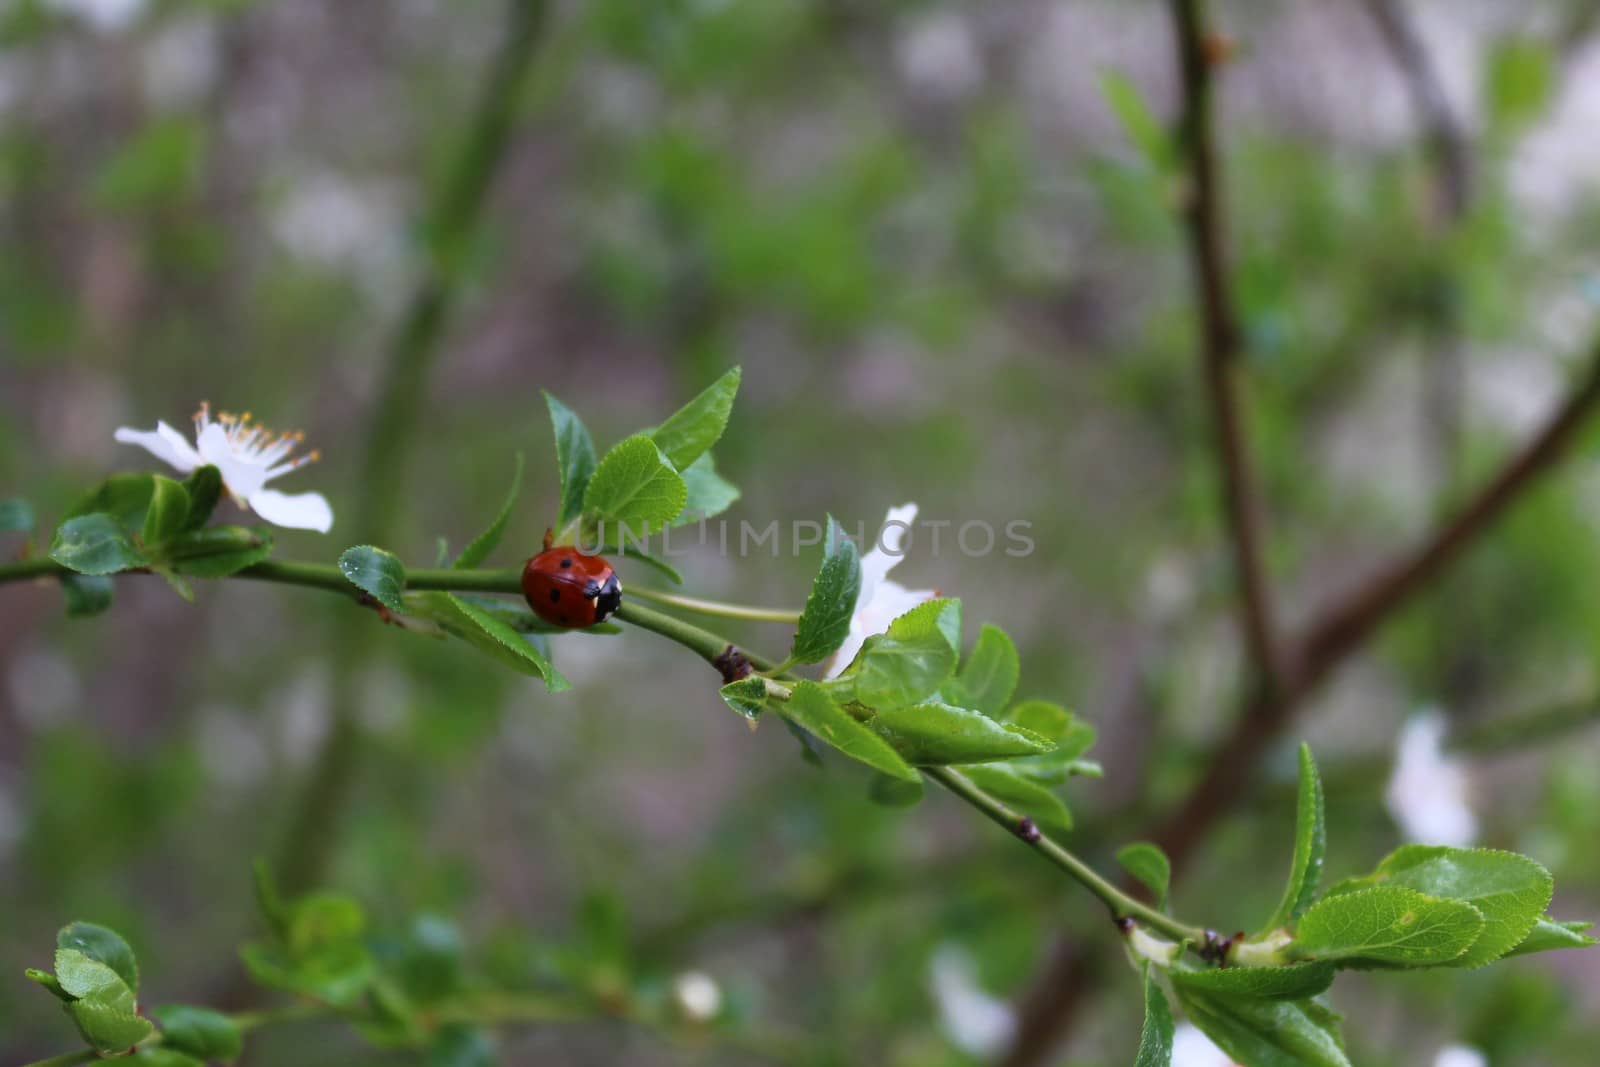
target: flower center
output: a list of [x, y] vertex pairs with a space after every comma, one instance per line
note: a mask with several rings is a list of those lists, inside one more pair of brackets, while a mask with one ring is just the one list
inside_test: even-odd
[[224, 429], [231, 455], [240, 462], [268, 468], [264, 478], [274, 478], [320, 459], [320, 451], [314, 450], [295, 458], [290, 458], [295, 449], [304, 441], [304, 433], [300, 431], [277, 432], [255, 421], [249, 411], [237, 415], [220, 410], [213, 419], [208, 402], [203, 402], [194, 417], [197, 438], [213, 421]]

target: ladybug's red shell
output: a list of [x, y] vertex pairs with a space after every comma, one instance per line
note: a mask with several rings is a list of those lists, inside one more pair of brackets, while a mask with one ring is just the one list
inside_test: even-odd
[[527, 562], [521, 580], [522, 590], [531, 608], [541, 619], [555, 626], [577, 629], [585, 628], [602, 621], [621, 606], [621, 587], [613, 568], [604, 558], [581, 554], [573, 546], [554, 546], [546, 549]]

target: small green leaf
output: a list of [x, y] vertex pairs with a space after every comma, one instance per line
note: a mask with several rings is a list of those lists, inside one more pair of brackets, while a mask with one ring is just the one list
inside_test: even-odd
[[80, 574], [107, 575], [148, 565], [148, 561], [135, 545], [127, 533], [111, 514], [91, 513], [66, 520], [57, 530], [49, 554], [56, 562]]
[[208, 522], [220, 499], [222, 488], [221, 472], [215, 466], [207, 465], [193, 470], [182, 483], [188, 498], [188, 511], [183, 527], [185, 532], [198, 530]]
[[1594, 924], [1584, 921], [1556, 921], [1547, 916], [1541, 918], [1525, 938], [1501, 958], [1508, 958], [1554, 950], [1591, 947], [1600, 944], [1600, 940], [1585, 934]]
[[768, 692], [766, 679], [758, 676], [752, 676], [724, 685], [720, 691], [721, 697], [733, 710], [754, 723], [767, 706]]
[[1332, 961], [1351, 960], [1419, 967], [1443, 965], [1461, 958], [1484, 932], [1485, 920], [1473, 905], [1428, 895], [1399, 885], [1385, 885], [1327, 897], [1305, 912], [1288, 951], [1298, 957]]
[[1331, 987], [1337, 969], [1331, 963], [1313, 962], [1274, 967], [1233, 967], [1196, 971], [1173, 971], [1170, 976], [1175, 986], [1197, 991], [1273, 1000], [1302, 1000], [1320, 995]]
[[1014, 643], [1004, 631], [990, 624], [984, 624], [974, 648], [957, 675], [964, 704], [997, 719], [1009, 703], [1019, 681], [1020, 661]]
[[135, 994], [138, 990], [140, 978], [136, 957], [131, 947], [121, 935], [103, 925], [79, 921], [70, 924], [58, 930], [57, 949], [75, 950], [115, 971]]
[[62, 989], [76, 999], [100, 1002], [120, 1007], [132, 1013], [135, 1005], [135, 995], [132, 989], [117, 971], [108, 965], [76, 949], [58, 948], [54, 956], [55, 976]]
[[75, 998], [62, 987], [54, 975], [50, 972], [35, 968], [27, 968], [24, 972], [25, 978], [38, 984], [62, 1001], [70, 1002]]
[[211, 526], [180, 535], [169, 544], [166, 553], [176, 573], [202, 578], [216, 578], [227, 577], [268, 558], [275, 547], [271, 530], [265, 526]]
[[596, 451], [588, 431], [579, 417], [551, 394], [545, 391], [544, 396], [554, 433], [561, 492], [556, 526], [563, 529], [582, 512], [587, 488], [597, 465]]
[[888, 807], [902, 808], [914, 806], [922, 801], [925, 791], [924, 784], [920, 777], [914, 781], [875, 772], [869, 782], [868, 795], [873, 802]]
[[791, 660], [801, 664], [819, 662], [838, 650], [848, 635], [850, 622], [859, 595], [861, 583], [860, 557], [856, 546], [830, 514], [827, 520], [827, 533], [822, 563], [812, 585], [791, 649]]
[[216, 1060], [232, 1061], [242, 1053], [243, 1039], [239, 1028], [229, 1016], [207, 1008], [172, 1003], [158, 1008], [151, 1013], [160, 1025], [164, 1044], [203, 1061]]
[[34, 511], [28, 501], [20, 497], [0, 500], [0, 533], [18, 532], [25, 533], [31, 532], [35, 528], [36, 522]]
[[131, 997], [124, 1008], [122, 1000], [115, 1001], [84, 999], [64, 1006], [72, 1017], [85, 1041], [97, 1051], [108, 1054], [123, 1054], [154, 1032], [154, 1026], [150, 1021], [134, 1013]]
[[919, 775], [881, 738], [845, 712], [821, 686], [811, 681], [800, 681], [794, 686], [792, 697], [782, 709], [785, 717], [802, 727], [812, 735], [851, 757], [883, 773], [909, 781], [919, 780]]
[[1050, 750], [1048, 742], [1018, 727], [998, 722], [976, 711], [939, 703], [924, 703], [908, 706], [882, 709], [868, 722], [871, 728], [886, 739], [909, 762], [915, 764], [934, 764], [977, 763], [1038, 754]]
[[69, 519], [96, 513], [109, 514], [130, 536], [141, 529], [154, 490], [152, 474], [119, 474], [106, 479], [77, 500], [64, 516]]
[[1491, 49], [1486, 68], [1485, 94], [1491, 129], [1502, 135], [1514, 133], [1524, 128], [1547, 108], [1557, 82], [1556, 62], [1548, 45], [1530, 36], [1514, 35], [1503, 38]]
[[550, 693], [570, 689], [570, 684], [533, 644], [499, 618], [449, 593], [437, 592], [407, 593], [403, 606], [406, 612], [433, 620], [447, 631], [522, 674], [543, 678]]
[[741, 368], [733, 367], [649, 434], [672, 465], [680, 471], [685, 469], [716, 443], [724, 432], [741, 379]]
[[580, 630], [547, 623], [531, 612], [506, 600], [490, 596], [463, 593], [454, 595], [464, 602], [496, 618], [520, 634], [552, 635], [556, 634], [613, 635], [623, 633], [622, 628], [609, 622], [602, 622]]
[[366, 924], [364, 910], [358, 901], [346, 894], [322, 891], [309, 894], [294, 901], [289, 910], [287, 933], [287, 943], [292, 956], [302, 960], [312, 957], [328, 947], [359, 941], [364, 932]]
[[109, 577], [66, 573], [60, 575], [60, 583], [63, 591], [68, 617], [84, 617], [96, 615], [108, 609], [112, 603], [114, 584]]
[[1178, 1000], [1189, 1020], [1233, 1060], [1254, 1067], [1351, 1067], [1337, 1028], [1339, 1016], [1314, 1000], [1272, 1000], [1221, 994], [1175, 984]]
[[1161, 988], [1151, 974], [1148, 964], [1142, 969], [1145, 1003], [1145, 1014], [1135, 1067], [1171, 1067], [1172, 1062], [1175, 1028], [1171, 1009]]
[[1370, 877], [1342, 882], [1335, 892], [1347, 893], [1368, 885], [1399, 886], [1437, 897], [1467, 903], [1479, 912], [1486, 923], [1481, 937], [1451, 965], [1471, 968], [1494, 961], [1520, 943], [1531, 931], [1550, 903], [1554, 881], [1547, 870], [1532, 860], [1514, 853], [1485, 849], [1460, 849], [1443, 846], [1407, 845], [1385, 858]]
[[1046, 785], [1054, 786], [1063, 784], [1073, 775], [1101, 777], [1100, 764], [1079, 758], [1092, 747], [1098, 737], [1095, 728], [1058, 705], [1044, 701], [1030, 700], [1016, 705], [1006, 713], [1003, 719], [1055, 743], [1052, 750], [1041, 755], [1012, 761], [1012, 765], [1018, 772]]
[[453, 564], [454, 568], [472, 568], [481, 565], [499, 544], [513, 511], [520, 492], [524, 467], [523, 453], [517, 452], [515, 458], [515, 466], [513, 480], [501, 508], [489, 526], [466, 546]]
[[398, 557], [382, 549], [367, 545], [349, 548], [339, 557], [338, 564], [341, 573], [354, 585], [390, 609], [396, 611], [403, 610], [402, 598], [406, 580], [404, 566]]
[[1128, 77], [1116, 72], [1103, 74], [1100, 80], [1102, 94], [1130, 140], [1153, 169], [1162, 170], [1169, 166], [1172, 158], [1172, 150], [1165, 126], [1152, 112], [1138, 87]]
[[1169, 891], [1171, 875], [1170, 861], [1166, 855], [1157, 845], [1147, 842], [1136, 842], [1125, 846], [1116, 853], [1117, 862], [1152, 893], [1159, 907], [1165, 907]]
[[1299, 774], [1297, 814], [1294, 851], [1288, 881], [1281, 901], [1265, 929], [1270, 930], [1285, 926], [1302, 915], [1314, 900], [1320, 881], [1326, 849], [1326, 832], [1324, 791], [1314, 758], [1308, 745], [1302, 744], [1299, 750]]
[[175, 480], [159, 475], [152, 475], [152, 495], [146, 511], [142, 529], [141, 539], [145, 546], [150, 547], [161, 545], [184, 529], [190, 508], [188, 496], [182, 485]]
[[828, 685], [851, 700], [872, 709], [911, 705], [934, 694], [955, 669], [960, 641], [960, 601], [951, 599], [931, 600], [894, 620], [886, 633], [869, 637], [849, 667]]
[[957, 767], [961, 774], [979, 787], [1031, 818], [1040, 828], [1053, 833], [1067, 833], [1073, 829], [1073, 820], [1069, 810], [1061, 799], [1047, 788], [1020, 774], [1009, 763], [966, 764]]
[[252, 865], [252, 880], [254, 895], [258, 910], [273, 932], [281, 939], [287, 938], [288, 928], [289, 908], [279, 893], [269, 864], [265, 859], [257, 858]]
[[682, 477], [671, 465], [650, 437], [639, 435], [624, 440], [612, 448], [601, 460], [588, 484], [584, 500], [584, 511], [621, 539], [627, 536], [622, 527], [629, 533], [640, 536], [658, 532], [682, 511], [687, 500], [687, 489]]
[[686, 502], [683, 512], [671, 525], [676, 526], [688, 525], [721, 514], [741, 497], [740, 490], [717, 473], [711, 452], [706, 452], [681, 472], [686, 486]]

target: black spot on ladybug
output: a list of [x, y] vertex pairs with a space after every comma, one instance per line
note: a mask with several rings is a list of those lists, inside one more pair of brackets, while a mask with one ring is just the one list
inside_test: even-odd
[[572, 567], [572, 559], [569, 557], [561, 559], [559, 566], [564, 569]]
[[558, 602], [560, 599], [560, 592], [556, 589], [552, 589], [549, 595], [549, 599], [553, 602]]

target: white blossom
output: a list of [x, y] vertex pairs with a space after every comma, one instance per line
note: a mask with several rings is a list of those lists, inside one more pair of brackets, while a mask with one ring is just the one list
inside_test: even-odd
[[1433, 1063], [1433, 1067], [1489, 1067], [1489, 1059], [1483, 1052], [1473, 1047], [1464, 1045], [1452, 1045], [1441, 1049]]
[[1234, 1061], [1195, 1026], [1189, 1023], [1183, 1023], [1175, 1028], [1171, 1067], [1236, 1067]]
[[673, 996], [684, 1017], [691, 1021], [702, 1023], [711, 1021], [719, 1015], [722, 1007], [722, 995], [719, 985], [711, 976], [699, 971], [689, 971], [678, 974], [673, 980], [672, 987]]
[[885, 631], [894, 619], [922, 603], [938, 596], [937, 590], [909, 590], [886, 576], [904, 557], [906, 539], [915, 521], [918, 509], [914, 502], [889, 510], [874, 547], [861, 558], [861, 587], [847, 636], [826, 667], [825, 676], [831, 678], [841, 673], [855, 657], [868, 637]]
[[1426, 844], [1461, 846], [1473, 844], [1478, 832], [1477, 818], [1469, 803], [1470, 783], [1465, 765], [1445, 752], [1442, 743], [1447, 732], [1447, 721], [1437, 710], [1429, 710], [1406, 723], [1398, 738], [1395, 766], [1385, 794], [1386, 805], [1408, 841]]
[[999, 1053], [1012, 1040], [1016, 1025], [1014, 1013], [1006, 1002], [987, 993], [977, 983], [970, 959], [958, 948], [946, 946], [939, 949], [933, 958], [929, 979], [929, 989], [938, 1008], [941, 1026], [953, 1044], [972, 1055], [988, 1058]]
[[197, 439], [194, 445], [163, 421], [152, 432], [120, 427], [114, 434], [116, 442], [140, 446], [185, 475], [204, 465], [216, 465], [228, 494], [242, 507], [247, 507], [269, 523], [288, 528], [309, 529], [327, 533], [334, 519], [328, 501], [319, 493], [286, 494], [265, 487], [267, 483], [319, 458], [317, 451], [292, 459], [291, 455], [304, 437], [299, 433], [274, 433], [253, 422], [250, 413], [237, 416], [222, 412], [212, 420], [208, 405], [203, 404], [194, 419]]

